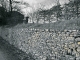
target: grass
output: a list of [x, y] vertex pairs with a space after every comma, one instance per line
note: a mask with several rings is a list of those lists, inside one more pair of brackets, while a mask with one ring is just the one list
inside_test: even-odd
[[[23, 24], [18, 24], [12, 27], [9, 28], [30, 28], [43, 29], [48, 29], [61, 30], [59, 31], [63, 30], [67, 29], [67, 30], [80, 29], [80, 18], [77, 19], [69, 20], [62, 21], [58, 21], [54, 23], [49, 23], [51, 24], [47, 23], [43, 24], [31, 23], [25, 24], [21, 23]], [[8, 25], [7, 27], [9, 27]]]

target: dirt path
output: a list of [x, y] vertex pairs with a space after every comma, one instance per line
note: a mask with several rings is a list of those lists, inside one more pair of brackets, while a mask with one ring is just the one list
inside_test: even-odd
[[18, 57], [17, 57], [11, 52], [10, 47], [3, 43], [0, 37], [0, 60], [19, 60]]

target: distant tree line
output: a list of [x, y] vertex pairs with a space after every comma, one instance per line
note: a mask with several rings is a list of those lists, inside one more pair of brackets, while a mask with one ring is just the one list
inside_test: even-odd
[[[57, 5], [56, 5], [49, 9], [45, 10], [42, 9], [35, 12], [31, 15], [33, 21], [36, 20], [37, 20], [37, 24], [40, 20], [40, 19], [44, 20], [44, 24], [46, 20], [47, 21], [50, 23], [52, 22], [53, 19], [54, 21], [54, 17], [56, 21], [63, 20], [68, 20], [76, 18], [79, 18], [80, 16], [80, 0], [69, 0], [69, 3], [65, 3], [62, 7], [61, 4], [60, 5], [59, 0], [57, 1]], [[20, 21], [21, 23], [24, 18], [24, 16], [18, 12], [17, 11], [15, 12], [12, 10], [16, 8], [18, 10], [17, 8], [12, 6], [13, 3], [21, 3], [16, 1], [11, 0], [7, 1], [8, 0], [2, 0], [0, 1], [2, 5], [2, 7], [0, 7], [0, 19], [1, 23], [0, 24], [3, 24], [4, 23], [5, 25], [7, 20], [7, 24], [13, 24], [11, 23], [15, 24], [15, 23]], [[5, 2], [6, 4], [8, 1], [8, 6], [6, 6]], [[9, 10], [7, 10], [8, 8], [6, 7], [9, 7]], [[25, 4], [24, 2], [23, 4]]]
[[80, 16], [80, 0], [69, 0], [69, 3], [65, 3], [62, 7], [59, 2], [56, 4], [58, 5], [56, 5], [51, 8], [47, 10], [42, 10], [36, 13], [37, 15], [35, 16], [39, 16], [37, 18], [37, 24], [39, 20], [42, 19], [44, 20], [44, 24], [46, 20], [48, 20], [50, 24], [52, 18], [54, 18], [55, 16], [57, 22], [58, 21], [63, 19], [64, 20], [68, 20], [76, 18], [79, 18]]
[[[8, 0], [2, 0], [0, 1], [2, 4], [2, 6], [0, 6], [0, 25], [15, 25], [19, 23], [23, 23], [23, 20], [24, 16], [20, 13], [17, 11], [13, 11], [12, 2], [12, 0], [6, 1]], [[5, 2], [9, 3], [7, 5], [9, 4], [9, 9], [8, 6], [3, 5], [5, 4], [5, 3]], [[7, 10], [8, 9], [10, 10]]]

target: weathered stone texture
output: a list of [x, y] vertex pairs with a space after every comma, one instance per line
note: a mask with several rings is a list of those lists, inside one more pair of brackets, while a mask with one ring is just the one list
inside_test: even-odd
[[44, 30], [40, 30], [39, 32], [39, 29], [33, 29], [35, 30], [31, 29], [24, 28], [20, 28], [18, 29], [4, 29], [4, 32], [2, 29], [2, 34], [1, 36], [12, 44], [16, 47], [27, 53], [32, 53], [34, 56], [36, 60], [48, 60], [46, 59], [51, 60], [61, 60], [59, 59], [64, 60], [73, 60], [77, 59], [75, 60], [80, 60], [80, 52], [79, 54], [80, 50], [80, 45], [79, 41], [80, 43], [80, 38], [76, 38], [76, 40], [74, 36], [76, 36], [78, 32], [78, 31], [75, 30], [71, 31], [72, 30], [68, 31], [59, 32], [57, 31], [48, 31], [48, 29]]

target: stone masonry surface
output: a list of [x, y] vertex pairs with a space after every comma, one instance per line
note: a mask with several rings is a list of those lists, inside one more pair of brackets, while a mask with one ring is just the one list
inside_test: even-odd
[[8, 42], [21, 50], [27, 53], [30, 53], [34, 56], [35, 60], [80, 60], [80, 43], [79, 30], [71, 30], [57, 31], [45, 29], [41, 30], [43, 29], [36, 29], [32, 28], [34, 29], [20, 28], [16, 28], [18, 29], [12, 28], [0, 28], [0, 36], [7, 40]]

